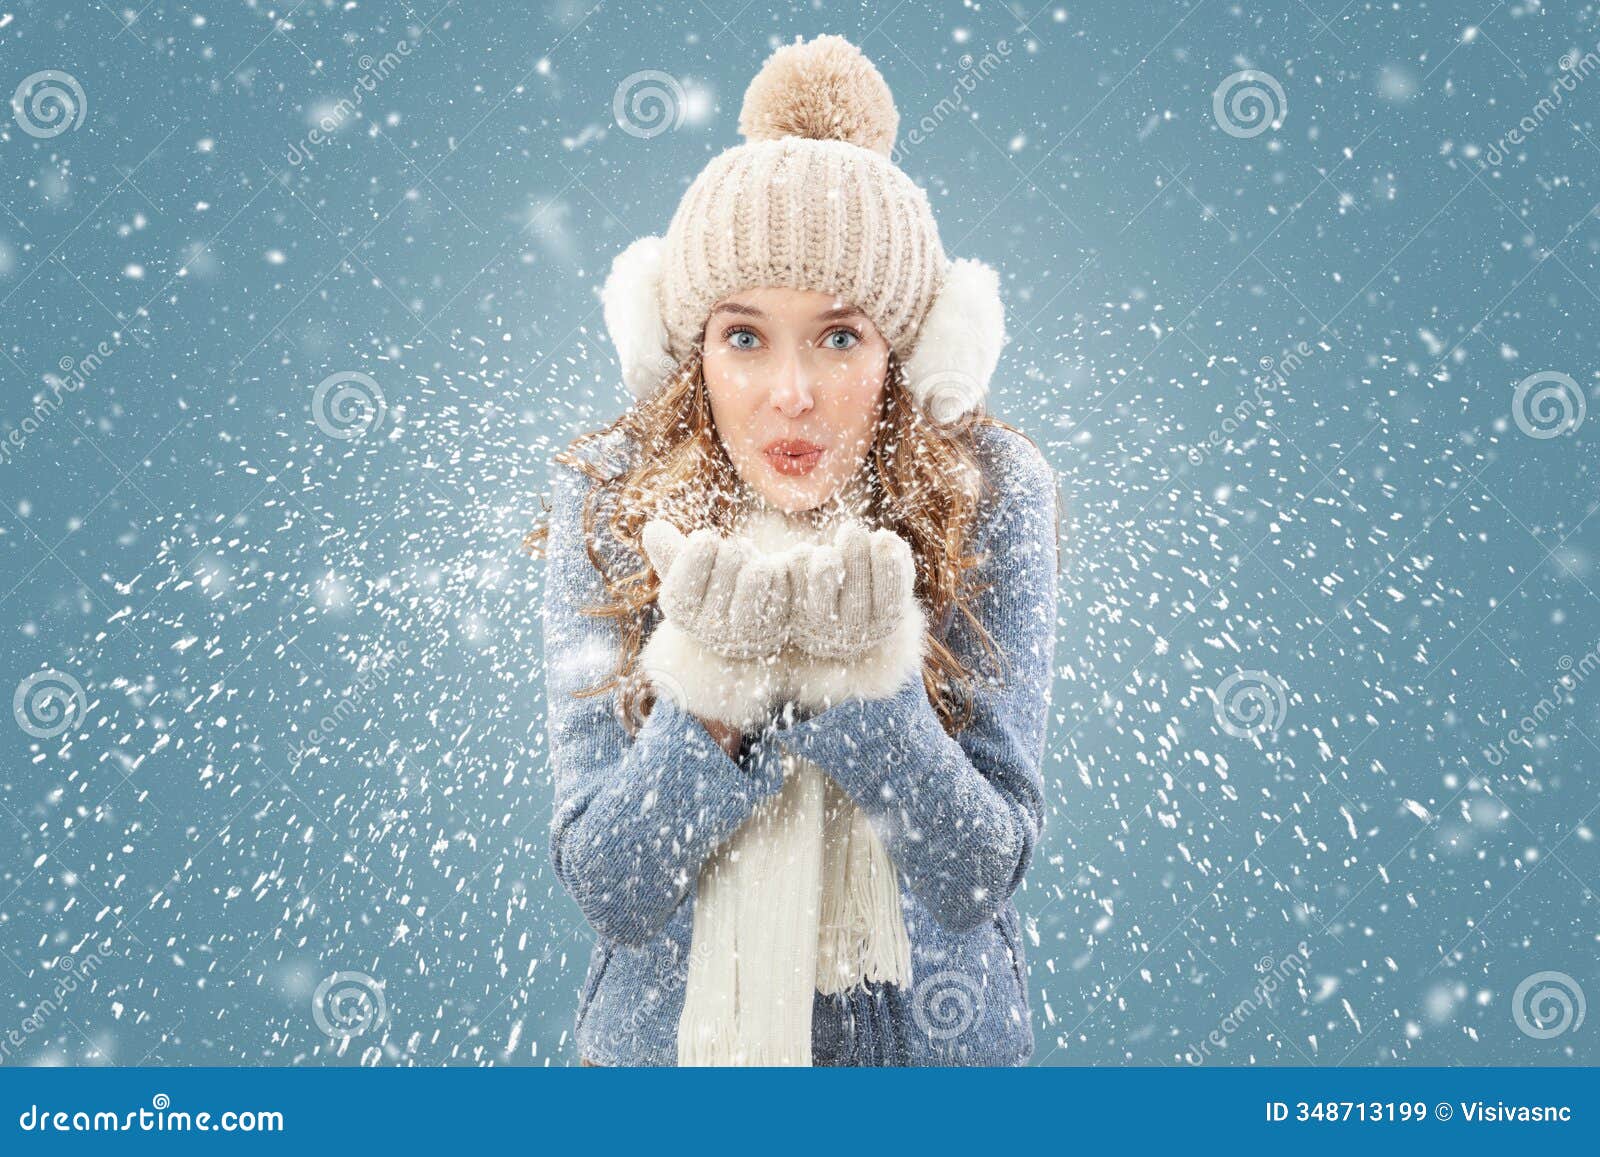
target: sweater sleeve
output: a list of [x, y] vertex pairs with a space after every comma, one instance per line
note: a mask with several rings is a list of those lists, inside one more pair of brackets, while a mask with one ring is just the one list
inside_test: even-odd
[[658, 934], [691, 888], [705, 859], [748, 818], [760, 800], [782, 788], [781, 762], [754, 752], [746, 763], [735, 762], [695, 718], [665, 696], [658, 697], [646, 722], [630, 738], [614, 710], [615, 692], [577, 699], [572, 692], [607, 681], [617, 662], [621, 637], [615, 621], [582, 614], [581, 608], [604, 601], [603, 581], [586, 552], [581, 522], [582, 504], [590, 480], [560, 463], [552, 463], [550, 476], [553, 499], [542, 612], [548, 738], [554, 790], [554, 814], [548, 849], [555, 872], [598, 935], [623, 943], [644, 944]]
[[993, 585], [974, 599], [973, 610], [1005, 659], [1005, 680], [995, 680], [992, 663], [965, 617], [955, 616], [947, 643], [975, 678], [973, 720], [952, 739], [926, 696], [920, 671], [903, 682], [891, 697], [845, 700], [794, 726], [765, 733], [762, 742], [775, 741], [821, 766], [866, 813], [915, 894], [947, 929], [966, 933], [996, 916], [1022, 880], [1043, 825], [1042, 760], [1052, 690], [1056, 607], [1055, 486], [1052, 468], [1031, 450], [1023, 467], [1014, 470], [983, 533], [987, 556], [977, 578]]

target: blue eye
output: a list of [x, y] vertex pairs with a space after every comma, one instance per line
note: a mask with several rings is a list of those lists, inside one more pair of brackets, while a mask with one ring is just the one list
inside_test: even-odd
[[840, 329], [831, 332], [824, 338], [827, 348], [838, 350], [849, 350], [859, 343], [860, 339], [858, 334], [846, 329]]
[[760, 347], [760, 339], [753, 331], [745, 328], [730, 329], [725, 336], [728, 341], [734, 348], [744, 350], [752, 350]]

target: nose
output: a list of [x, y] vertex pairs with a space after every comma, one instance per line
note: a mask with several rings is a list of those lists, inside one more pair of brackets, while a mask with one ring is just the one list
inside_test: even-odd
[[780, 363], [772, 367], [773, 376], [770, 387], [770, 399], [774, 407], [787, 417], [799, 417], [814, 406], [813, 385], [804, 359], [798, 352], [791, 350]]

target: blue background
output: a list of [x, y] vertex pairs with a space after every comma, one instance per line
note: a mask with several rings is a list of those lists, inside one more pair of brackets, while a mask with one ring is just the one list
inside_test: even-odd
[[[1592, 74], [1545, 116], [1566, 53], [1595, 51], [1600, 27], [1592, 5], [1306, 3], [1099, 5], [528, 5], [431, 0], [263, 4], [0, 5], [0, 91], [48, 68], [72, 74], [87, 99], [81, 124], [43, 139], [0, 117], [0, 436], [0, 579], [6, 694], [41, 669], [71, 676], [85, 699], [61, 735], [0, 728], [0, 1035], [25, 1022], [68, 974], [85, 978], [3, 1057], [6, 1064], [573, 1064], [570, 1026], [592, 936], [548, 867], [538, 564], [520, 555], [553, 450], [626, 405], [594, 292], [616, 251], [665, 225], [689, 179], [735, 136], [742, 88], [778, 42], [829, 30], [856, 40], [887, 75], [907, 130], [953, 95], [973, 59], [1010, 49], [901, 161], [930, 192], [947, 250], [1000, 267], [1012, 332], [990, 409], [1034, 436], [1060, 472], [1065, 551], [1045, 834], [1018, 902], [1027, 924], [1039, 1064], [1566, 1064], [1600, 1059], [1595, 1017], [1544, 1040], [1518, 1029], [1513, 990], [1542, 971], [1598, 993], [1597, 686], [1551, 687], [1600, 645], [1595, 417], [1553, 439], [1529, 437], [1513, 418], [1513, 389], [1531, 373], [1560, 371], [1599, 409], [1600, 135]], [[387, 1019], [364, 1036], [333, 1042], [311, 1015], [319, 980], [357, 970], [382, 983]], [[316, 384], [348, 371], [368, 374], [384, 393], [382, 421], [362, 437], [333, 438], [312, 415]], [[1249, 137], [1224, 131], [1212, 94], [1244, 68], [1270, 73], [1285, 95], [1277, 125]], [[1212, 692], [1237, 670], [1267, 673], [1286, 704], [1271, 730], [1239, 737], [1219, 725]], [[681, 122], [651, 136], [625, 132], [612, 112], [618, 86], [649, 68], [675, 78]], [[304, 152], [312, 129], [401, 40], [410, 50], [330, 138]], [[44, 422], [28, 420], [48, 381], [106, 341], [115, 350]], [[1314, 349], [1219, 446], [1209, 437], [1298, 342]], [[1484, 751], [1546, 697], [1534, 736], [1496, 764]], [[1535, 131], [1491, 165], [1489, 147], [1534, 114]], [[303, 762], [293, 754], [342, 703], [345, 709]], [[1289, 978], [1242, 1018], [1265, 973]]]

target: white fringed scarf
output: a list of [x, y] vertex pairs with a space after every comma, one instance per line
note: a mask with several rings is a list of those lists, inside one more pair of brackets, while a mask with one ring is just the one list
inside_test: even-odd
[[[784, 783], [703, 865], [698, 878], [684, 1007], [678, 1025], [679, 1066], [810, 1066], [815, 993], [835, 994], [872, 982], [912, 985], [911, 949], [902, 914], [897, 870], [862, 810], [819, 766], [787, 751], [781, 755]], [[854, 693], [873, 698], [890, 693], [909, 671], [921, 667], [924, 625], [919, 614], [885, 646], [883, 653], [853, 667], [815, 663], [786, 650], [780, 657], [779, 683], [791, 701], [815, 711]], [[827, 534], [808, 522], [761, 510], [744, 519], [743, 530], [762, 550], [777, 551], [799, 541], [822, 542]]]

